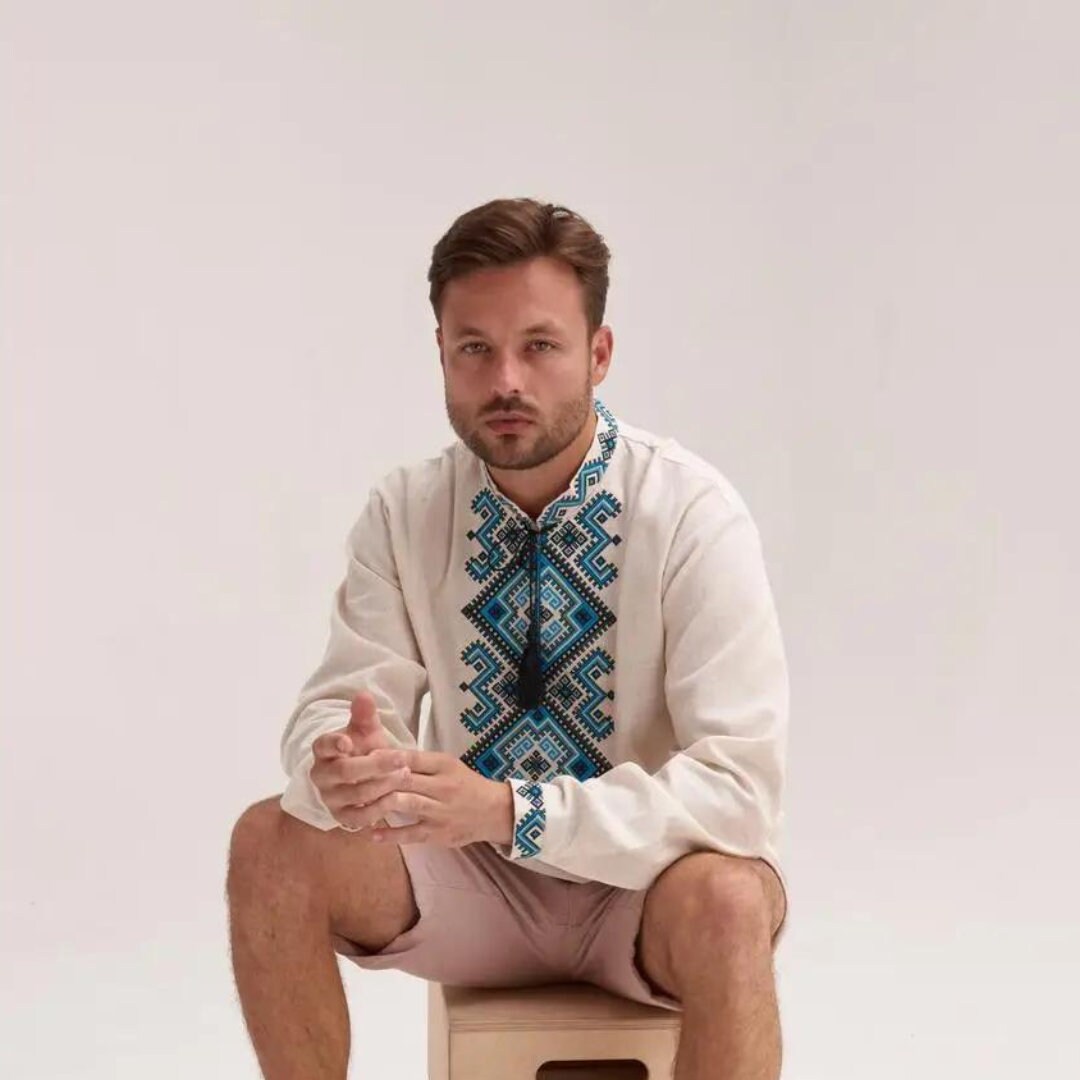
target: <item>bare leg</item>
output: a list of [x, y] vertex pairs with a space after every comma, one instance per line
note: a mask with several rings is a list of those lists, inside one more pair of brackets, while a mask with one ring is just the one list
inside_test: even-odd
[[683, 1005], [682, 1026], [674, 1074], [675, 1080], [776, 1080], [780, 1075], [782, 1052], [780, 1021], [773, 966], [773, 943], [785, 909], [784, 892], [770, 869], [759, 861], [736, 858], [717, 853], [696, 853], [680, 859], [660, 875], [647, 896], [639, 948], [642, 969], [660, 989], [677, 998]]
[[372, 951], [382, 948], [419, 917], [399, 846], [373, 844], [361, 834], [318, 830], [282, 812], [277, 795], [252, 806], [238, 820], [232, 832], [227, 880], [232, 964], [244, 1018], [264, 1077], [268, 1080], [345, 1080], [350, 1050], [349, 1014], [334, 946], [338, 934]]
[[680, 984], [683, 988], [684, 1013], [674, 1080], [704, 1080], [721, 1076], [728, 1080], [775, 1080], [780, 1076], [781, 1058], [780, 1024], [768, 937], [737, 939], [733, 935], [723, 947], [701, 953], [701, 963], [684, 965]]

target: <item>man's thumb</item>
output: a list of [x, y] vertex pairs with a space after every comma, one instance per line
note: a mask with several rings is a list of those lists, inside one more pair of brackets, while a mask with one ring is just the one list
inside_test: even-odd
[[360, 691], [352, 700], [350, 710], [350, 718], [345, 734], [353, 737], [354, 741], [367, 739], [381, 730], [381, 723], [378, 717], [375, 701], [371, 694], [365, 691]]

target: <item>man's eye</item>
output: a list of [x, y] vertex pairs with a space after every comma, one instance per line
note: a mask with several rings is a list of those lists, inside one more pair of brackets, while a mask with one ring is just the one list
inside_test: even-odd
[[[550, 351], [556, 347], [553, 342], [541, 339], [535, 339], [529, 342], [530, 347], [533, 347], [542, 352]], [[467, 354], [473, 354], [481, 350], [486, 349], [486, 345], [481, 342], [469, 342], [461, 345], [461, 351]]]

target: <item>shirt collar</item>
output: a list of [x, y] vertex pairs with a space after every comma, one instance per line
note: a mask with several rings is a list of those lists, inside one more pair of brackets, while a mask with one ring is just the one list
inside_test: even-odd
[[[569, 512], [583, 505], [590, 494], [602, 481], [618, 441], [619, 427], [617, 419], [599, 398], [594, 396], [593, 406], [597, 421], [592, 441], [581, 463], [563, 492], [546, 506], [537, 519], [536, 528], [545, 528], [558, 522]], [[492, 478], [486, 462], [475, 456], [480, 465], [480, 489], [489, 493], [519, 517], [528, 518], [525, 512], [499, 490]]]

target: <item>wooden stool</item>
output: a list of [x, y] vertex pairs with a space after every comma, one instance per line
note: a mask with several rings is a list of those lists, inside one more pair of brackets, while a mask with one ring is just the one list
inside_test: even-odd
[[584, 1079], [588, 1063], [640, 1062], [635, 1075], [652, 1080], [670, 1080], [681, 1027], [681, 1013], [624, 999], [589, 983], [572, 982], [501, 989], [458, 987], [428, 982], [428, 1080], [534, 1080], [543, 1065], [554, 1063], [540, 1075], [545, 1080], [575, 1075]]

